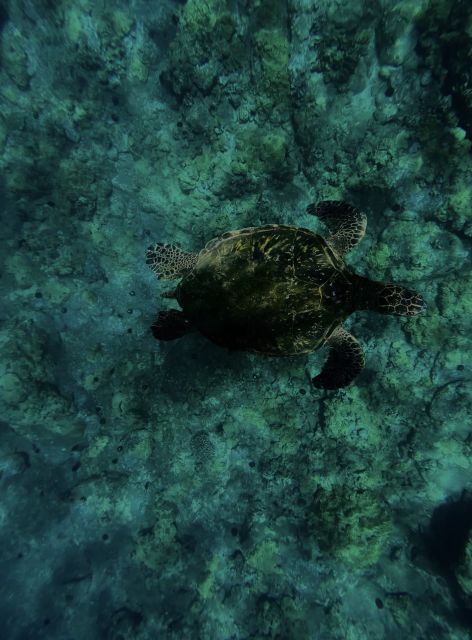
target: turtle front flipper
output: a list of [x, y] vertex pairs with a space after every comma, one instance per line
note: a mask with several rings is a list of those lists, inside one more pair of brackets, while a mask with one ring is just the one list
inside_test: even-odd
[[313, 385], [317, 388], [332, 390], [344, 387], [350, 384], [364, 366], [364, 355], [361, 347], [357, 340], [340, 326], [339, 326], [330, 337], [327, 343], [330, 348], [329, 355], [321, 372], [311, 380]]
[[193, 269], [198, 259], [198, 255], [190, 252], [185, 252], [176, 246], [158, 243], [149, 247], [146, 252], [146, 262], [159, 279], [174, 279], [183, 277]]
[[190, 322], [186, 319], [184, 313], [175, 309], [171, 309], [173, 310], [161, 311], [154, 322], [151, 326], [151, 330], [154, 336], [157, 340], [166, 341], [177, 339], [195, 330], [194, 329]]
[[362, 239], [365, 234], [367, 223], [367, 218], [365, 214], [354, 207], [342, 201], [320, 201], [322, 202], [310, 204], [307, 208], [307, 212], [318, 217], [328, 228], [331, 234], [327, 239], [328, 243], [342, 256], [347, 253]]

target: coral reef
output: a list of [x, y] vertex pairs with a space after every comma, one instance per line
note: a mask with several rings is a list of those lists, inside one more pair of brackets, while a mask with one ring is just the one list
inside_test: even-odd
[[[0, 445], [0, 542], [3, 578], [0, 588], [1, 634], [10, 639], [164, 640], [271, 638], [275, 640], [436, 638], [467, 639], [471, 620], [471, 497], [472, 342], [471, 211], [472, 200], [471, 5], [467, 0], [331, 0], [173, 0], [97, 3], [90, 0], [6, 0], [0, 4], [0, 201], [1, 212]], [[428, 304], [427, 314], [411, 320], [357, 312], [347, 325], [366, 349], [366, 368], [353, 385], [336, 393], [313, 389], [306, 372], [315, 372], [327, 354], [281, 359], [224, 351], [194, 333], [170, 344], [153, 341], [149, 328], [158, 310], [176, 302], [159, 297], [174, 285], [155, 281], [143, 256], [151, 242], [171, 242], [196, 252], [219, 233], [246, 226], [280, 222], [322, 230], [321, 223], [304, 213], [307, 203], [332, 198], [348, 200], [368, 213], [367, 237], [348, 257], [349, 265], [372, 279], [398, 281], [421, 292]]]

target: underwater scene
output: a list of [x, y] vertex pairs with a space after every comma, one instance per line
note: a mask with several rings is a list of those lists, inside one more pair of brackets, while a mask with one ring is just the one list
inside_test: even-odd
[[0, 0], [0, 427], [0, 640], [468, 640], [472, 624], [472, 1], [459, 0]]

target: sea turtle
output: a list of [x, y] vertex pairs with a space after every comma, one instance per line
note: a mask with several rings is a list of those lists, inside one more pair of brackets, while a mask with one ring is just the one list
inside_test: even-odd
[[401, 286], [376, 282], [355, 274], [345, 265], [343, 258], [364, 236], [367, 222], [365, 214], [347, 203], [339, 201], [324, 201], [307, 206], [307, 212], [318, 217], [330, 231], [326, 238], [306, 228], [279, 224], [250, 227], [227, 232], [212, 240], [198, 253], [190, 253], [172, 245], [155, 244], [147, 249], [146, 262], [158, 277], [164, 279], [182, 279], [175, 290], [163, 295], [176, 299], [183, 310], [160, 311], [152, 327], [153, 335], [159, 340], [171, 340], [197, 330], [217, 344], [233, 350], [245, 350], [273, 356], [288, 356], [310, 353], [327, 344], [331, 349], [322, 371], [311, 380], [316, 388], [335, 389], [347, 386], [365, 365], [363, 351], [357, 340], [343, 328], [343, 321], [356, 310], [371, 310], [386, 314], [414, 316], [426, 307], [420, 295]]

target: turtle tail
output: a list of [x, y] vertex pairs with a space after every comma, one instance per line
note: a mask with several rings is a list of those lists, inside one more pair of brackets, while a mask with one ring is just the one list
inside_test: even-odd
[[415, 316], [426, 309], [426, 305], [421, 295], [414, 291], [398, 285], [375, 283], [377, 285], [374, 289], [373, 295], [371, 297], [369, 308], [380, 313], [403, 316]]

